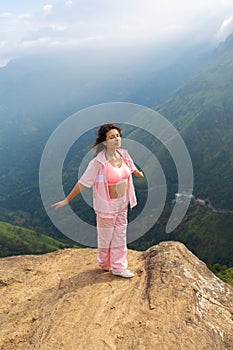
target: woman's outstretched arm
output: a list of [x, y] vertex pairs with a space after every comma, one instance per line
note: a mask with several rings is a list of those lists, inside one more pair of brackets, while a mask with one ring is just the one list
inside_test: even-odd
[[86, 187], [82, 185], [78, 182], [76, 184], [71, 191], [64, 200], [57, 202], [51, 205], [53, 208], [57, 209], [62, 207], [66, 205], [73, 199], [78, 195], [79, 195], [81, 191]]

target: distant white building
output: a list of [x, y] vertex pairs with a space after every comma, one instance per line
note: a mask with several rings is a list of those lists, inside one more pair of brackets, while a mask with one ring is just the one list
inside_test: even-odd
[[198, 198], [195, 200], [195, 201], [197, 205], [205, 206], [207, 204], [206, 201], [206, 200]]
[[190, 201], [195, 199], [194, 195], [188, 193], [184, 191], [180, 193], [176, 193], [175, 196], [175, 202], [179, 203], [183, 203], [183, 202], [188, 200]]

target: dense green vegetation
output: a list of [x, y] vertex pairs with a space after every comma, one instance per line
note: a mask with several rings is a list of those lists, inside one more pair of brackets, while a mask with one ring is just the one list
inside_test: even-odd
[[170, 214], [171, 207], [167, 205], [161, 217], [155, 226], [140, 239], [130, 244], [131, 249], [143, 250], [147, 249], [151, 246], [156, 244], [163, 240], [171, 240], [183, 242], [195, 255], [208, 264], [213, 264], [218, 263], [229, 267], [233, 266], [233, 249], [232, 238], [233, 216], [232, 214], [222, 213], [217, 213], [206, 207], [191, 206], [187, 213], [187, 214], [180, 225], [171, 233], [169, 234], [164, 233], [164, 227]]
[[207, 266], [210, 268], [210, 269], [214, 274], [225, 282], [233, 286], [233, 268], [229, 268], [225, 265], [221, 265], [217, 263], [216, 264]]
[[194, 78], [190, 80], [171, 97], [169, 101], [159, 108], [159, 112], [173, 122], [182, 135], [189, 150], [192, 159], [195, 175], [195, 195], [202, 198], [209, 198], [216, 208], [220, 208], [233, 209], [233, 179], [232, 175], [233, 167], [233, 102], [232, 98], [233, 84], [233, 63], [232, 59], [233, 51], [233, 35], [231, 35], [223, 45], [218, 50], [215, 61], [211, 64], [209, 68]]
[[189, 211], [185, 219], [175, 231], [171, 235], [171, 239], [177, 239], [185, 243], [191, 251], [192, 251], [204, 261], [212, 264], [216, 262], [230, 266], [233, 266], [233, 249], [232, 238], [233, 216], [232, 214], [224, 213], [216, 213], [206, 207], [202, 207]]
[[41, 254], [51, 252], [60, 249], [69, 247], [69, 245], [63, 242], [53, 239], [53, 238], [43, 234], [38, 234], [34, 231], [29, 229], [17, 226], [2, 222], [0, 222], [0, 257], [4, 257], [12, 255], [35, 254]]

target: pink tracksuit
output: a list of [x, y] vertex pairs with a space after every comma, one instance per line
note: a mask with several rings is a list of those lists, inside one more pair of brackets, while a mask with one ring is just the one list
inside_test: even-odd
[[131, 158], [125, 149], [120, 149], [119, 152], [122, 157], [122, 161], [130, 168], [130, 175], [128, 179], [128, 184], [125, 196], [114, 199], [110, 198], [109, 194], [107, 177], [106, 171], [108, 163], [105, 154], [105, 150], [101, 151], [93, 160], [91, 160], [86, 170], [78, 182], [86, 187], [93, 187], [93, 206], [97, 216], [98, 249], [98, 253], [97, 260], [100, 267], [107, 270], [111, 269], [116, 272], [120, 272], [126, 269], [127, 265], [127, 244], [126, 239], [128, 203], [130, 203], [130, 207], [132, 208], [137, 204], [135, 192], [131, 173], [135, 170], [135, 166]]

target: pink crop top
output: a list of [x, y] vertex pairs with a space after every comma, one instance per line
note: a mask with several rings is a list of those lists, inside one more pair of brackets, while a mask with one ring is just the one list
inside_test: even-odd
[[115, 167], [113, 166], [108, 162], [106, 166], [106, 173], [107, 181], [109, 186], [115, 185], [123, 182], [128, 179], [131, 173], [129, 168], [122, 159], [122, 163], [121, 167]]

